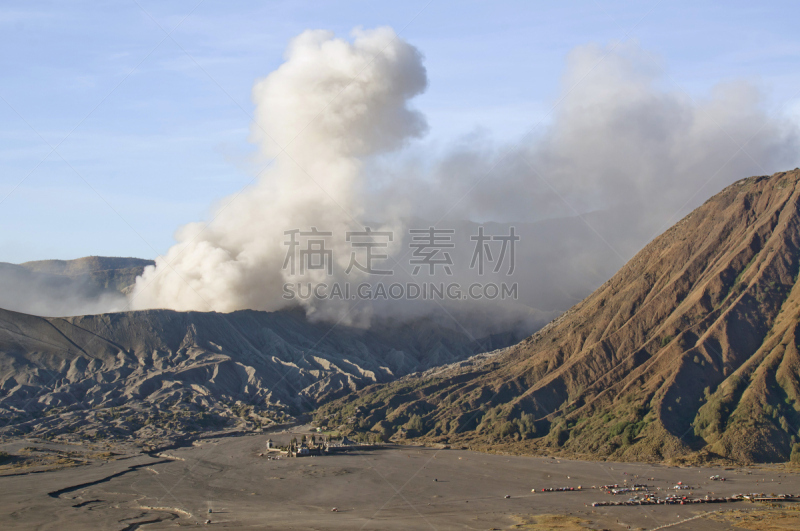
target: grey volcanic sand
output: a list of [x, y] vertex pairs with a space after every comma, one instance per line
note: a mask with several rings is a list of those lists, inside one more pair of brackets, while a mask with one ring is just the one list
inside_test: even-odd
[[[192, 447], [171, 450], [158, 457], [134, 453], [109, 462], [97, 461], [76, 468], [40, 473], [0, 477], [0, 529], [146, 529], [169, 529], [211, 521], [211, 527], [234, 529], [475, 529], [508, 528], [518, 522], [512, 515], [569, 514], [592, 521], [593, 529], [652, 528], [710, 511], [756, 507], [748, 502], [683, 506], [591, 507], [591, 502], [611, 499], [626, 500], [627, 496], [612, 496], [586, 487], [611, 483], [636, 482], [667, 488], [680, 481], [697, 488], [692, 493], [703, 496], [711, 492], [722, 495], [744, 492], [800, 492], [800, 475], [787, 473], [778, 467], [725, 470], [717, 468], [681, 468], [651, 465], [569, 461], [544, 458], [495, 456], [466, 451], [411, 447], [396, 447], [377, 451], [320, 457], [272, 460], [260, 456], [268, 435], [203, 440]], [[674, 526], [669, 529], [726, 529], [722, 523], [701, 519]], [[531, 493], [533, 488], [583, 485], [583, 492]], [[24, 446], [52, 446], [28, 442], [0, 445], [6, 451]], [[708, 481], [712, 474], [721, 474], [730, 479], [724, 483]], [[287, 436], [270, 435], [277, 440]]]

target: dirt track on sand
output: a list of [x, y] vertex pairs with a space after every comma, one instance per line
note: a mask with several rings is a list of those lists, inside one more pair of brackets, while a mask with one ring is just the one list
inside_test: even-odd
[[[596, 529], [649, 529], [678, 522], [709, 511], [748, 510], [763, 507], [745, 502], [721, 504], [614, 507], [591, 507], [591, 502], [628, 499], [627, 495], [613, 496], [589, 487], [615, 483], [644, 483], [663, 490], [681, 482], [695, 488], [691, 493], [699, 498], [713, 492], [716, 497], [748, 492], [800, 493], [800, 474], [788, 472], [780, 466], [745, 469], [683, 468], [641, 464], [585, 462], [527, 457], [508, 457], [457, 450], [410, 447], [395, 447], [377, 451], [309, 458], [270, 460], [260, 455], [268, 435], [209, 440], [153, 457], [132, 452], [107, 460], [92, 460], [83, 466], [41, 473], [0, 477], [0, 529], [83, 529], [156, 530], [203, 523], [208, 519], [214, 528], [295, 529], [507, 529], [535, 522], [537, 515], [569, 515], [570, 522]], [[669, 527], [674, 530], [701, 530], [730, 529], [730, 523], [705, 517]], [[531, 489], [582, 485], [582, 492], [531, 493]], [[725, 483], [708, 480], [715, 473], [727, 477]]]

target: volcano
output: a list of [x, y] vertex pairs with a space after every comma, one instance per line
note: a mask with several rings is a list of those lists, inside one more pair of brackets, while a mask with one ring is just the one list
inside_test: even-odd
[[474, 448], [531, 453], [541, 452], [619, 460], [653, 461], [690, 458], [759, 462], [800, 460], [800, 342], [798, 326], [800, 315], [800, 287], [797, 282], [800, 256], [800, 170], [744, 179], [727, 187], [651, 242], [595, 292], [525, 341], [501, 351], [409, 376], [387, 385], [371, 386], [319, 409], [317, 422], [354, 431], [376, 432], [385, 437], [468, 444]]

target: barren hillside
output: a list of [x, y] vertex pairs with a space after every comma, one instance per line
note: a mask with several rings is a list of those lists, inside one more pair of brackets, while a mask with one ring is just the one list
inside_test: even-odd
[[385, 386], [374, 386], [322, 408], [316, 417], [321, 424], [345, 426], [356, 432], [376, 432], [385, 437], [418, 437], [440, 441], [463, 441], [479, 447], [531, 452], [543, 450], [627, 460], [658, 460], [682, 456], [720, 456], [740, 461], [781, 461], [800, 456], [800, 360], [799, 349], [800, 287], [797, 283], [800, 254], [800, 169], [770, 176], [748, 178], [729, 186], [650, 243], [604, 285], [534, 336], [489, 358], [408, 377]]
[[427, 320], [402, 324], [388, 323], [365, 330], [308, 321], [302, 311], [261, 312], [243, 311], [227, 314], [158, 310], [63, 318], [44, 318], [0, 310], [0, 412], [5, 420], [0, 426], [0, 435], [30, 435], [57, 437], [73, 434], [85, 437], [131, 437], [144, 441], [155, 438], [169, 439], [180, 435], [223, 426], [253, 429], [283, 421], [314, 408], [320, 402], [377, 382], [387, 382], [409, 373], [463, 359], [483, 350], [513, 343], [513, 338], [497, 336], [480, 341]]

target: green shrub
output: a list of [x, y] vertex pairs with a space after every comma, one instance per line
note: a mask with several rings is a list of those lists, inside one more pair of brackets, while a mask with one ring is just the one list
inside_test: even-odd
[[795, 444], [793, 448], [791, 453], [790, 460], [793, 463], [800, 463], [800, 443], [796, 444]]
[[424, 430], [424, 424], [422, 419], [419, 415], [415, 414], [410, 419], [407, 423], [405, 427], [409, 434], [413, 436], [422, 434]]
[[510, 437], [517, 433], [517, 425], [510, 421], [505, 421], [500, 423], [498, 432], [501, 437]]
[[517, 430], [520, 434], [522, 438], [530, 438], [534, 437], [536, 433], [536, 429], [534, 423], [534, 418], [531, 414], [527, 413], [523, 413], [520, 418], [516, 422], [517, 426]]
[[611, 428], [609, 432], [609, 436], [613, 438], [623, 433], [630, 423], [627, 421], [623, 421], [616, 424]]

